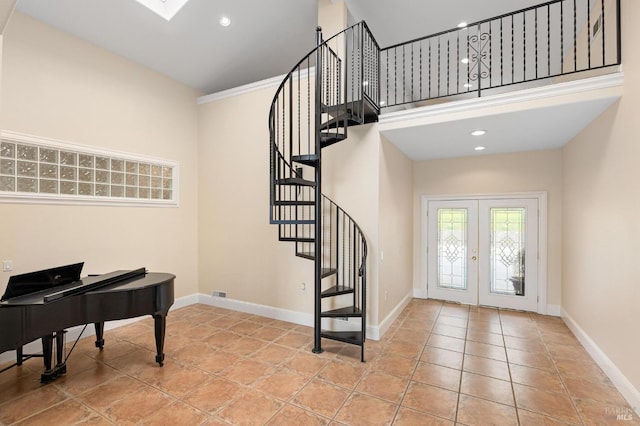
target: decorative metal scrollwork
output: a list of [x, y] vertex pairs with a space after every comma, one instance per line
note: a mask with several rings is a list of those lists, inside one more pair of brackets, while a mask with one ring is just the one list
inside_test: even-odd
[[473, 35], [468, 37], [468, 46], [470, 54], [469, 57], [470, 64], [468, 74], [469, 81], [475, 81], [479, 79], [489, 78], [489, 53], [487, 49], [490, 42], [490, 37], [489, 33], [481, 33], [478, 35]]

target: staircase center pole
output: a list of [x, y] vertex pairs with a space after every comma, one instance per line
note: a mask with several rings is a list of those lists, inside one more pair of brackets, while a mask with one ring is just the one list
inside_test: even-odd
[[322, 196], [321, 149], [320, 134], [322, 111], [322, 87], [323, 61], [322, 32], [321, 27], [317, 26], [316, 37], [317, 48], [316, 52], [315, 93], [315, 155], [317, 155], [317, 163], [315, 169], [315, 225], [314, 252], [315, 250], [314, 269], [314, 344], [313, 353], [319, 353], [323, 352], [321, 345], [321, 295], [322, 265], [323, 256], [322, 253]]

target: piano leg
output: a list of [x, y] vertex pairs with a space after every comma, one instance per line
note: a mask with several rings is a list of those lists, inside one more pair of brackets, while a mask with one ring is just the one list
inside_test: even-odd
[[62, 330], [56, 332], [56, 360], [57, 362], [55, 368], [55, 373], [56, 377], [63, 374], [66, 374], [66, 363], [64, 359], [64, 351], [65, 341], [64, 336], [66, 331]]
[[163, 349], [164, 345], [166, 322], [166, 316], [163, 314], [157, 314], [153, 315], [155, 328], [155, 336], [157, 353], [156, 358], [156, 362], [161, 366], [163, 366], [164, 356]]
[[43, 358], [45, 370], [41, 377], [41, 383], [47, 383], [52, 381], [55, 379], [54, 372], [52, 368], [52, 360], [53, 338], [53, 334], [42, 336]]
[[16, 349], [16, 365], [21, 366], [23, 363], [24, 358], [23, 355], [23, 348], [21, 345], [20, 347]]
[[[48, 383], [54, 381], [58, 376], [66, 373], [66, 364], [63, 357], [64, 353], [64, 330], [62, 330], [49, 335], [42, 336], [43, 356], [45, 370], [41, 375], [41, 383]], [[52, 358], [54, 334], [55, 334], [56, 346], [56, 366], [52, 368]]]
[[101, 350], [103, 350], [104, 346], [104, 322], [96, 322], [94, 324], [96, 335], [96, 337], [95, 346]]

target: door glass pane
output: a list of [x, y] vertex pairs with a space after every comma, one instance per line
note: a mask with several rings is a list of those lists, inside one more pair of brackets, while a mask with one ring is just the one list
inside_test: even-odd
[[466, 262], [467, 256], [467, 209], [463, 208], [454, 208], [450, 209], [438, 209], [438, 286], [444, 288], [449, 288], [467, 290], [467, 275], [466, 270], [467, 266]]
[[490, 248], [490, 293], [503, 294], [525, 296], [525, 208], [490, 208], [491, 227]]

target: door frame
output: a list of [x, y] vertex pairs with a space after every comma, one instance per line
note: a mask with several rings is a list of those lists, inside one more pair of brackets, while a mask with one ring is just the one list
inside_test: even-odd
[[428, 298], [427, 282], [428, 262], [427, 258], [428, 248], [428, 225], [427, 214], [429, 201], [435, 201], [475, 200], [494, 199], [520, 199], [524, 198], [537, 199], [538, 203], [538, 243], [539, 247], [538, 258], [538, 281], [537, 292], [538, 296], [537, 313], [547, 315], [547, 285], [548, 281], [547, 272], [547, 192], [545, 191], [535, 192], [497, 193], [467, 194], [449, 195], [421, 195], [421, 213], [420, 222], [421, 232], [420, 255], [420, 291], [422, 294], [416, 296], [424, 299]]

